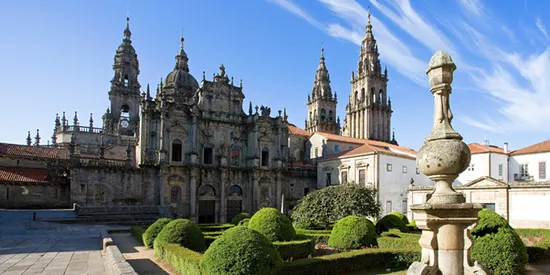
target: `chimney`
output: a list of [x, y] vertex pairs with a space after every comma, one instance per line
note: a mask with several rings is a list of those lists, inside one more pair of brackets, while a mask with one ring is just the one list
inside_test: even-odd
[[504, 153], [507, 154], [508, 154], [508, 142], [505, 142], [504, 145]]

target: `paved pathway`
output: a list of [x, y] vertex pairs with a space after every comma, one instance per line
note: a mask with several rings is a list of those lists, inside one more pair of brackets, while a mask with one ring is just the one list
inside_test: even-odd
[[123, 254], [124, 257], [139, 275], [167, 275], [178, 274], [173, 268], [154, 255], [154, 250], [147, 248], [140, 243], [132, 236], [128, 233], [118, 233], [114, 234], [110, 234], [113, 240]]

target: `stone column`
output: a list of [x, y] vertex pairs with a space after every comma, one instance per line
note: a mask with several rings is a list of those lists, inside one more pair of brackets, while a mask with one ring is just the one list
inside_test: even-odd
[[359, 133], [358, 138], [364, 138], [363, 134], [364, 130], [364, 124], [365, 126], [364, 119], [364, 112], [365, 111], [361, 110], [359, 112]]
[[198, 218], [197, 207], [198, 203], [197, 196], [197, 191], [199, 172], [198, 168], [194, 167], [193, 167], [190, 172], [191, 176], [190, 183], [190, 197], [189, 195], [190, 204], [189, 202], [190, 208], [190, 219], [196, 222], [198, 222]]
[[220, 191], [219, 189], [220, 195], [220, 222], [225, 223], [227, 219], [227, 200], [226, 196], [227, 192], [227, 188], [228, 184], [227, 185], [228, 174], [228, 170], [224, 168], [222, 168], [220, 174], [221, 174], [220, 185]]
[[435, 182], [435, 191], [428, 195], [428, 200], [424, 204], [412, 205], [411, 209], [415, 215], [418, 227], [423, 230], [421, 238], [419, 242], [422, 248], [421, 262], [414, 262], [408, 270], [407, 275], [430, 275], [489, 274], [485, 268], [476, 262], [472, 264], [470, 249], [473, 243], [468, 229], [473, 227], [477, 221], [477, 213], [482, 208], [482, 204], [466, 203], [464, 195], [455, 191], [452, 187], [452, 183], [469, 165], [471, 154], [468, 147], [462, 140], [462, 136], [452, 128], [451, 123], [453, 116], [450, 109], [450, 102], [451, 84], [453, 80], [453, 73], [456, 67], [449, 55], [443, 51], [439, 51], [431, 58], [427, 71], [431, 87], [431, 91], [434, 96], [434, 124], [431, 132], [425, 139], [424, 145], [420, 148], [417, 158], [417, 166], [421, 172]]

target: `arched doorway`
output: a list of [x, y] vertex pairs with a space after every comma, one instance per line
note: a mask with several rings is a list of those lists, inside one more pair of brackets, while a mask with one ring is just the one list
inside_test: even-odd
[[214, 187], [210, 185], [204, 185], [199, 188], [198, 192], [199, 204], [199, 212], [198, 223], [215, 223], [215, 202], [216, 196]]
[[242, 212], [242, 190], [240, 186], [236, 185], [231, 185], [228, 191], [227, 202], [227, 222], [229, 222], [238, 214]]

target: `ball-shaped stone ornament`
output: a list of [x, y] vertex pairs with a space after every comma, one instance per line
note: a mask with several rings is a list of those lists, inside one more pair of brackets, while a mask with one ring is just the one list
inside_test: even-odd
[[456, 68], [456, 66], [449, 55], [443, 51], [439, 51], [434, 54], [430, 60], [426, 73], [428, 75], [431, 88], [442, 84], [451, 84], [453, 80], [453, 73]]
[[420, 172], [427, 176], [438, 175], [451, 175], [456, 174], [457, 176], [467, 168], [470, 162], [471, 154], [467, 145], [459, 139], [440, 139], [438, 140], [433, 140], [426, 143], [420, 148], [417, 158], [417, 166]]

